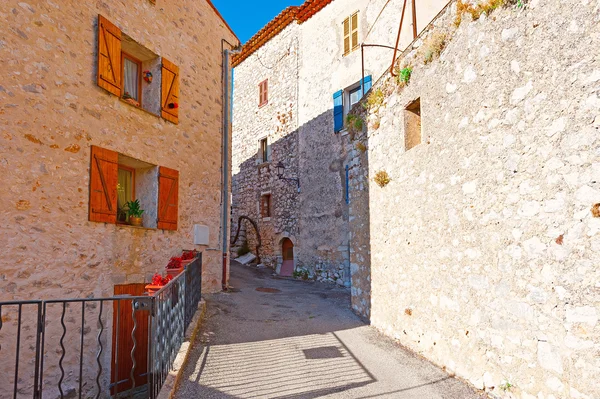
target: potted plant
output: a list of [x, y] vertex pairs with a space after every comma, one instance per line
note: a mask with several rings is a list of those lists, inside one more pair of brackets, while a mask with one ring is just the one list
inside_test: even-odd
[[145, 286], [145, 289], [148, 294], [149, 295], [153, 295], [157, 292], [164, 286], [169, 283], [172, 279], [172, 277], [168, 275], [164, 277], [157, 273], [153, 276], [151, 283]]
[[167, 275], [173, 278], [180, 274], [184, 270], [184, 266], [182, 263], [182, 258], [180, 257], [172, 257], [166, 267], [166, 269]]
[[134, 201], [130, 201], [126, 203], [127, 210], [127, 214], [129, 218], [129, 223], [133, 226], [143, 226], [143, 220], [142, 216], [144, 212], [141, 208], [138, 198]]
[[182, 261], [182, 263], [184, 267], [191, 263], [196, 259], [197, 255], [197, 251], [193, 250], [194, 251], [184, 251], [181, 257]]

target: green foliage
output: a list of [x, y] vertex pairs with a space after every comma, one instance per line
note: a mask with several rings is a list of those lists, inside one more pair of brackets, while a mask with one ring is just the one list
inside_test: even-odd
[[250, 252], [250, 249], [247, 241], [245, 239], [242, 245], [237, 251], [238, 256], [242, 256]]
[[346, 118], [347, 125], [349, 130], [352, 132], [358, 132], [362, 131], [364, 122], [360, 116], [352, 114], [348, 114]]
[[500, 386], [500, 389], [506, 392], [506, 391], [510, 391], [513, 386], [509, 381], [505, 380]]
[[401, 82], [406, 85], [407, 85], [410, 80], [410, 78], [412, 74], [412, 68], [410, 67], [405, 67], [401, 69], [399, 74], [398, 75], [400, 79], [400, 83]]
[[307, 269], [301, 268], [299, 268], [295, 270], [294, 269], [293, 276], [296, 279], [308, 280], [309, 278], [309, 273]]
[[142, 209], [138, 199], [134, 200], [136, 201], [130, 201], [125, 204], [125, 206], [127, 209], [127, 215], [130, 217], [134, 217], [139, 218], [143, 216], [144, 210]]

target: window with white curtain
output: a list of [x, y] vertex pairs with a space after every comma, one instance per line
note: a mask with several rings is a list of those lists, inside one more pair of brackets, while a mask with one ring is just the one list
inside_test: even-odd
[[141, 104], [140, 88], [141, 80], [141, 63], [132, 57], [129, 56], [123, 52], [123, 99], [132, 99]]

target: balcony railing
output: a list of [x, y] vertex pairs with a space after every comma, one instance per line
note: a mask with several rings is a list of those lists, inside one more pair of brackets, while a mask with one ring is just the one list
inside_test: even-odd
[[102, 398], [115, 397], [156, 398], [169, 372], [184, 338], [185, 331], [191, 322], [201, 297], [202, 259], [200, 255], [179, 275], [152, 296], [118, 296], [107, 298], [68, 299], [0, 302], [0, 398], [37, 398], [55, 397]]

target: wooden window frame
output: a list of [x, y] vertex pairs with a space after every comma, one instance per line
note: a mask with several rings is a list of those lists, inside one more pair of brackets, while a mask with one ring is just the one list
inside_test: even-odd
[[125, 82], [124, 73], [125, 65], [124, 60], [126, 59], [137, 64], [138, 68], [138, 99], [136, 100], [139, 104], [140, 109], [142, 106], [142, 62], [138, 59], [123, 51], [121, 53], [121, 80], [122, 84], [121, 91], [121, 99], [125, 93]]
[[264, 106], [268, 104], [268, 79], [265, 79], [265, 80], [259, 83], [259, 108]]
[[[132, 200], [134, 201], [136, 200], [135, 191], [135, 182], [136, 172], [134, 168], [120, 164], [118, 164], [118, 168], [117, 171], [120, 169], [128, 171], [132, 173]], [[126, 222], [120, 222], [118, 219], [118, 208], [117, 210], [117, 219], [116, 224], [129, 224]]]
[[[261, 195], [260, 200], [260, 214], [262, 219], [270, 218], [271, 217], [271, 213], [272, 199], [271, 193], [265, 193]], [[265, 208], [265, 206], [265, 199], [267, 203]], [[265, 209], [266, 209], [267, 212], [265, 214]]]

